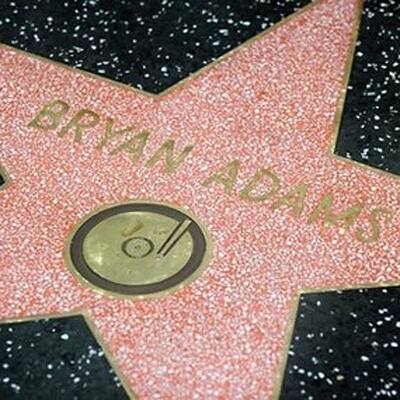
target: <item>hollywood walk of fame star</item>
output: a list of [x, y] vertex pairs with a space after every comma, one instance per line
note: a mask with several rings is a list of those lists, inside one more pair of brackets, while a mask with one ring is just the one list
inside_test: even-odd
[[[120, 88], [5, 49], [1, 50], [1, 160], [13, 181], [0, 195], [2, 213], [0, 262], [1, 296], [0, 315], [6, 318], [86, 309], [96, 325], [126, 378], [140, 398], [269, 398], [273, 391], [285, 342], [285, 334], [293, 298], [300, 289], [371, 285], [398, 280], [399, 181], [392, 176], [380, 174], [332, 157], [329, 153], [335, 115], [359, 2], [327, 0], [248, 45], [164, 96], [154, 98]], [[67, 236], [78, 220], [99, 206], [136, 199], [163, 201], [189, 208], [208, 228], [214, 244], [212, 261], [199, 279], [175, 294], [148, 302], [138, 302], [107, 297], [79, 283], [67, 269], [63, 256]], [[366, 210], [378, 207], [393, 210], [393, 221], [383, 224], [379, 240], [364, 244], [334, 227], [327, 229], [322, 222], [308, 224], [305, 216], [295, 217], [290, 207], [271, 208], [270, 204], [248, 202], [225, 193], [224, 186], [214, 182], [206, 187], [202, 184], [216, 169], [238, 158], [245, 167], [239, 173], [234, 191], [238, 194], [261, 164], [278, 172], [284, 189], [305, 183], [311, 188], [303, 215], [308, 215], [323, 193], [334, 192], [336, 212], [361, 201]], [[196, 145], [180, 170], [165, 175], [163, 163], [148, 168], [143, 161], [133, 165], [128, 153], [117, 157], [96, 148], [102, 132], [95, 128], [77, 144], [72, 136], [59, 137], [54, 131], [43, 132], [27, 125], [50, 99], [64, 99], [76, 111], [83, 108], [118, 118], [122, 127], [131, 124], [152, 131], [152, 140], [144, 154], [147, 158], [168, 139], [175, 139], [178, 149], [194, 141]], [[363, 213], [357, 223], [360, 228], [368, 229], [368, 215]]]

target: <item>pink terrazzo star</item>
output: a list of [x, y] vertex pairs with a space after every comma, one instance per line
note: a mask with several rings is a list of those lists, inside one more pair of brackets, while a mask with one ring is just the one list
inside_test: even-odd
[[[272, 32], [245, 46], [225, 60], [157, 99], [98, 80], [7, 49], [0, 50], [0, 160], [12, 178], [12, 184], [0, 193], [1, 224], [0, 229], [0, 317], [7, 318], [64, 312], [83, 309], [88, 311], [132, 388], [141, 399], [270, 399], [284, 352], [285, 330], [294, 295], [300, 288], [377, 284], [398, 280], [400, 180], [334, 158], [329, 154], [337, 102], [340, 94], [357, 6], [357, 0], [328, 0], [320, 3]], [[63, 255], [66, 238], [79, 219], [97, 207], [130, 199], [149, 199], [174, 203], [189, 208], [208, 228], [214, 243], [213, 259], [204, 273], [188, 287], [169, 296], [148, 302], [114, 299], [102, 295], [79, 283], [66, 267]], [[75, 143], [73, 133], [59, 138], [57, 130], [44, 131], [27, 125], [51, 99], [60, 99], [72, 106], [62, 125], [83, 107], [100, 114], [101, 122], [83, 135], [82, 143]], [[252, 202], [240, 198], [239, 193], [259, 168], [270, 168], [280, 179], [282, 196], [296, 185], [309, 184], [301, 216], [295, 216], [292, 207], [272, 207], [274, 201]], [[106, 117], [112, 117], [118, 127], [132, 125], [152, 132], [143, 156], [134, 166], [128, 153], [109, 154], [122, 140], [117, 138], [108, 148], [95, 149], [104, 130]], [[307, 221], [317, 203], [330, 191], [334, 197], [333, 209], [338, 212], [359, 202], [365, 206], [356, 223], [347, 230]], [[181, 168], [168, 175], [162, 162], [150, 167], [145, 163], [166, 139], [175, 139], [177, 150], [190, 143], [195, 146]], [[225, 193], [222, 183], [202, 184], [216, 171], [233, 160], [240, 160], [238, 179], [231, 193]], [[364, 229], [364, 236], [371, 235], [369, 220], [373, 208], [392, 210], [392, 219], [380, 217], [380, 237], [368, 244], [356, 239], [357, 229]]]

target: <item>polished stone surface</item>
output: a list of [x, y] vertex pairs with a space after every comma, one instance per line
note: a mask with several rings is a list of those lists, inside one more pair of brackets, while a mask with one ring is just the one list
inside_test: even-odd
[[[359, 0], [323, 0], [268, 34], [264, 35], [164, 96], [154, 98], [5, 48], [0, 49], [1, 66], [0, 81], [0, 159], [12, 177], [12, 184], [0, 193], [0, 207], [4, 223], [0, 224], [0, 314], [2, 318], [84, 309], [92, 318], [132, 390], [142, 399], [214, 400], [271, 399], [286, 342], [285, 330], [292, 311], [293, 297], [303, 288], [331, 288], [399, 282], [400, 180], [334, 157], [330, 150], [335, 116]], [[206, 226], [213, 240], [213, 257], [206, 271], [188, 286], [163, 298], [147, 301], [112, 298], [82, 284], [71, 272], [64, 258], [68, 235], [84, 216], [106, 205], [137, 199], [166, 202], [191, 210]], [[43, 109], [57, 99], [69, 109], [54, 123], [32, 124]], [[98, 121], [79, 135], [70, 124], [84, 110]], [[273, 192], [271, 175], [254, 187], [255, 178], [266, 169], [280, 183], [280, 189]], [[360, 214], [354, 212], [346, 219], [346, 211], [356, 204], [363, 206]], [[217, 176], [235, 160], [230, 176]], [[103, 140], [111, 119], [114, 137]], [[175, 144], [168, 164], [165, 144]], [[148, 140], [143, 144], [136, 137], [148, 131]], [[180, 157], [187, 146], [193, 146], [186, 157]], [[393, 212], [392, 220], [388, 215], [377, 210]]]
[[397, 399], [400, 395], [400, 322], [399, 287], [390, 287], [309, 294], [305, 294], [301, 296], [289, 352], [285, 378], [281, 393], [280, 400], [307, 400], [311, 399], [366, 400]]
[[58, 1], [54, 0], [20, 0], [16, 1], [4, 0], [0, 6], [0, 42], [130, 85], [154, 93], [159, 93], [181, 80], [258, 33], [268, 28], [307, 4], [311, 0], [258, 0], [238, 1], [234, 0], [142, 1], [122, 0], [118, 1], [96, 0], [83, 1], [79, 0]]
[[400, 175], [400, 55], [399, 51], [400, 33], [400, 3], [395, 0], [382, 1], [366, 0], [365, 4], [349, 83], [344, 108], [341, 125], [335, 150], [336, 154], [385, 171]]
[[73, 316], [18, 322], [13, 322], [0, 324], [0, 399], [5, 400], [15, 400], [19, 399], [44, 400], [54, 399], [61, 400], [79, 400], [86, 399], [109, 400], [129, 400], [128, 396], [105, 356], [104, 352], [90, 330], [82, 316]]

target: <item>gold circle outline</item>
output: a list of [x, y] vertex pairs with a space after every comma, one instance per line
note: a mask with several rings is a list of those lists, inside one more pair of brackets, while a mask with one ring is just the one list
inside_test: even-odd
[[[149, 200], [129, 200], [121, 202], [111, 203], [97, 207], [90, 212], [86, 214], [75, 223], [67, 236], [64, 248], [64, 260], [68, 269], [78, 282], [103, 295], [111, 298], [128, 299], [136, 301], [157, 299], [167, 296], [185, 288], [198, 278], [205, 271], [211, 260], [213, 252], [213, 241], [206, 227], [194, 214], [191, 210], [168, 202], [164, 202]], [[71, 258], [70, 251], [72, 240], [80, 227], [90, 219], [102, 211], [123, 205], [128, 205], [130, 204], [150, 204], [169, 207], [182, 213], [188, 216], [196, 223], [203, 234], [205, 239], [206, 247], [203, 258], [198, 268], [188, 277], [182, 282], [167, 289], [156, 292], [143, 295], [127, 295], [114, 292], [98, 287], [86, 279], [78, 272], [73, 263]]]

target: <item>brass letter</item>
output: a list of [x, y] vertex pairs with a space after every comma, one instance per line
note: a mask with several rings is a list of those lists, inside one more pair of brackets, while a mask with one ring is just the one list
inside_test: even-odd
[[193, 148], [193, 146], [191, 145], [185, 147], [179, 156], [174, 160], [173, 156], [175, 141], [173, 140], [167, 140], [156, 152], [148, 161], [147, 164], [148, 167], [154, 166], [161, 158], [164, 152], [166, 153], [166, 170], [167, 174], [174, 172], [177, 168], [184, 160]]
[[236, 181], [240, 166], [240, 162], [238, 160], [234, 160], [223, 167], [211, 176], [205, 180], [201, 185], [206, 186], [213, 182], [221, 183], [224, 187], [224, 192], [230, 195], [236, 182]]
[[[254, 201], [264, 201], [273, 196], [280, 190], [280, 182], [279, 177], [267, 169], [259, 169], [254, 175], [245, 187], [245, 188], [240, 191], [240, 196], [243, 200]], [[264, 177], [270, 178], [272, 182], [272, 188], [266, 193], [261, 194], [257, 195], [252, 195], [251, 192], [256, 188], [258, 184]]]
[[70, 107], [66, 102], [60, 100], [56, 100], [48, 103], [44, 107], [34, 118], [27, 126], [42, 129], [46, 131], [51, 130], [57, 128], [63, 117], [68, 111]]
[[75, 142], [80, 143], [81, 141], [83, 132], [88, 128], [94, 127], [98, 124], [99, 120], [99, 116], [94, 112], [86, 109], [82, 109], [76, 113], [67, 125], [63, 128], [61, 130], [58, 135], [60, 137], [64, 137], [70, 129], [75, 129]]
[[348, 228], [353, 225], [360, 214], [363, 208], [363, 204], [357, 203], [347, 209], [336, 215], [333, 214], [332, 209], [333, 197], [332, 193], [329, 193], [324, 196], [312, 212], [309, 217], [307, 222], [308, 224], [315, 223], [319, 218], [322, 213], [323, 220], [326, 224], [331, 225], [335, 225], [341, 220], [344, 224], [344, 228]]
[[130, 139], [119, 146], [110, 153], [112, 155], [119, 153], [119, 152], [124, 151], [130, 154], [132, 162], [135, 163], [139, 160], [142, 155], [149, 136], [149, 131], [142, 131]]
[[111, 117], [107, 117], [106, 124], [106, 126], [104, 134], [100, 142], [96, 147], [98, 149], [102, 149], [108, 142], [116, 137], [133, 131], [134, 127], [133, 126], [129, 126], [124, 128], [113, 130], [114, 121]]
[[296, 218], [300, 217], [303, 211], [305, 198], [308, 190], [308, 184], [301, 184], [293, 188], [293, 189], [273, 203], [272, 208], [274, 210], [283, 206], [289, 207], [293, 209], [293, 214]]
[[391, 210], [380, 208], [376, 209], [372, 209], [369, 220], [371, 227], [372, 233], [370, 237], [365, 237], [363, 230], [359, 228], [356, 229], [355, 236], [358, 241], [365, 243], [371, 243], [376, 241], [379, 239], [380, 231], [379, 223], [378, 218], [380, 214], [384, 216], [386, 220], [390, 221], [393, 217], [393, 213]]

